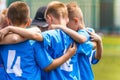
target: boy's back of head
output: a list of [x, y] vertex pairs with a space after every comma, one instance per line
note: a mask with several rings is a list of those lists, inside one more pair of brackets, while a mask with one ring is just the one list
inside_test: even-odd
[[22, 24], [26, 24], [27, 23], [29, 18], [30, 18], [29, 15], [30, 17], [30, 13], [28, 5], [24, 2], [17, 1], [15, 2], [14, 2], [9, 6], [8, 11], [8, 15], [7, 13], [8, 19], [9, 19], [11, 24], [15, 26], [20, 26]]
[[76, 18], [80, 18], [78, 19], [83, 20], [83, 14], [80, 8], [77, 4], [76, 2], [72, 2], [68, 4], [67, 5], [69, 20], [70, 18], [71, 20], [76, 17]]
[[68, 17], [68, 13], [66, 5], [64, 3], [57, 1], [51, 1], [53, 2], [49, 3], [45, 14], [45, 17], [49, 14], [53, 15], [55, 18], [60, 19], [61, 17], [64, 18]]

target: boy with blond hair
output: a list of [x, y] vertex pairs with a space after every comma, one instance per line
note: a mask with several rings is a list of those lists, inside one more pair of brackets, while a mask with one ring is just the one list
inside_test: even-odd
[[[17, 80], [21, 79], [34, 80], [40, 80], [41, 78], [40, 67], [42, 66], [46, 67], [43, 69], [47, 69], [46, 68], [50, 70], [55, 68], [55, 67], [60, 65], [72, 56], [75, 52], [76, 50], [75, 45], [74, 43], [72, 47], [71, 45], [65, 55], [61, 56], [61, 57], [54, 60], [50, 57], [48, 55], [50, 54], [44, 54], [44, 47], [42, 47], [42, 44], [36, 41], [28, 40], [25, 41], [17, 44], [14, 44], [6, 45], [2, 46], [2, 49], [1, 54], [4, 64], [4, 66], [8, 75], [8, 79]], [[26, 3], [17, 1], [19, 2], [16, 2], [12, 3], [8, 9], [8, 18], [10, 22], [13, 26], [22, 27], [20, 28], [25, 28], [27, 25], [28, 27], [30, 22], [29, 9]], [[42, 62], [45, 61], [49, 62], [47, 64]], [[24, 48], [24, 50], [21, 50], [21, 48]], [[43, 63], [43, 65], [41, 64]]]
[[[81, 9], [80, 8], [77, 4], [78, 3], [73, 2], [68, 4], [67, 5], [69, 16], [69, 20], [68, 27], [76, 31], [78, 31], [79, 34], [84, 36], [86, 37], [86, 41], [91, 40], [92, 40], [93, 44], [93, 47], [95, 50], [94, 46], [95, 48], [96, 46], [96, 51], [93, 51], [89, 53], [84, 52], [86, 53], [81, 53], [78, 57], [78, 62], [81, 76], [81, 80], [94, 80], [94, 77], [91, 66], [91, 62], [93, 64], [97, 64], [100, 59], [101, 59], [103, 48], [102, 44], [102, 40], [101, 37], [94, 33], [92, 30], [92, 33], [90, 28], [86, 29], [88, 30], [86, 31], [84, 22], [83, 18], [83, 14]], [[91, 56], [91, 60], [89, 60], [90, 58]], [[90, 36], [91, 34], [91, 38]], [[88, 47], [87, 45], [86, 47]], [[90, 32], [87, 32], [88, 31]]]
[[[40, 34], [35, 34], [35, 35], [26, 30], [20, 29], [14, 30], [16, 29], [10, 28], [12, 29], [8, 29], [11, 31], [19, 34], [29, 39], [35, 39], [40, 41], [44, 40], [44, 45], [47, 51], [48, 53], [49, 51], [50, 56], [52, 56], [54, 58], [58, 57], [63, 54], [59, 53], [65, 51], [69, 44], [73, 42], [73, 40], [66, 34], [62, 31], [58, 29], [56, 30], [52, 30], [42, 33], [42, 37]], [[64, 64], [56, 69], [52, 71], [48, 72], [50, 73], [45, 73], [44, 78], [42, 79], [49, 80], [47, 79], [52, 80], [61, 79], [61, 80], [65, 79], [69, 79], [76, 80], [74, 79], [81, 80], [79, 68], [77, 61], [77, 55], [80, 53], [83, 53], [88, 51], [88, 53], [91, 52], [93, 46], [92, 44], [88, 44], [91, 42], [86, 42], [85, 45], [78, 45], [78, 49], [77, 52], [78, 54], [75, 55]], [[66, 26], [66, 25], [68, 21], [68, 17], [67, 8], [63, 3], [58, 2], [54, 1], [56, 2], [51, 2], [48, 6], [48, 7], [46, 11], [46, 16], [45, 16], [47, 21], [49, 25], [50, 26], [52, 25], [50, 24], [60, 25], [60, 24], [64, 26]], [[83, 49], [79, 49], [82, 47], [84, 47]], [[60, 7], [63, 5], [65, 7]], [[90, 46], [86, 48], [85, 46]], [[24, 35], [23, 32], [26, 32]], [[62, 49], [58, 48], [61, 47]], [[51, 27], [48, 28], [51, 29]], [[80, 42], [85, 42], [83, 41], [82, 41]], [[77, 35], [79, 35], [78, 33]], [[82, 40], [81, 38], [80, 40]]]
[[[32, 48], [32, 42], [31, 44], [28, 40], [26, 41], [25, 41], [21, 43], [17, 44], [5, 45], [2, 46], [1, 55], [4, 65], [5, 69], [7, 73], [7, 79], [10, 80], [21, 80], [25, 79], [30, 80], [40, 80], [40, 70], [37, 64], [37, 63], [34, 58], [35, 53], [34, 52]], [[10, 5], [8, 9], [8, 13], [7, 14], [8, 20], [11, 24], [12, 25], [17, 26], [23, 28], [24, 28], [29, 25], [30, 21], [30, 17], [29, 8], [26, 3], [22, 2], [18, 2], [20, 1], [16, 2], [15, 2]], [[25, 50], [22, 50], [23, 49]]]
[[[98, 62], [101, 58], [103, 49], [101, 37], [94, 33], [94, 30], [91, 28], [85, 28], [85, 26], [83, 18], [83, 14], [80, 8], [77, 4], [78, 3], [72, 2], [68, 4], [67, 5], [69, 17], [69, 20], [68, 27], [73, 30], [77, 31], [80, 34], [76, 36], [71, 33], [70, 30], [69, 30], [65, 27], [64, 27], [61, 25], [52, 25], [52, 28], [59, 28], [63, 30], [67, 33], [78, 42], [80, 43], [80, 42], [79, 38], [82, 37], [83, 37], [82, 41], [84, 41], [82, 42], [92, 40], [93, 43], [90, 44], [93, 45], [93, 49], [95, 49], [96, 46], [96, 50], [90, 51], [92, 52], [86, 51], [84, 53], [80, 53], [78, 56], [78, 61], [80, 72], [81, 80], [94, 80], [93, 72], [92, 71], [91, 67], [91, 63], [93, 64], [97, 64]], [[85, 46], [85, 44], [82, 45], [84, 46], [80, 48], [84, 48], [87, 47], [87, 48], [90, 46]]]
[[[49, 56], [53, 58], [54, 59], [55, 59], [63, 55], [65, 55], [65, 51], [66, 51], [70, 44], [74, 42], [68, 35], [61, 30], [57, 29], [58, 30], [53, 30], [47, 31], [42, 33], [42, 35], [37, 33], [34, 35], [32, 34], [35, 34], [30, 32], [30, 31], [24, 29], [24, 30], [21, 28], [9, 27], [9, 29], [7, 30], [9, 30], [16, 33], [20, 34], [22, 37], [22, 35], [27, 38], [30, 39], [35, 39], [40, 41], [44, 41], [41, 43], [43, 44], [43, 48], [46, 49], [44, 52], [42, 52], [41, 47], [38, 52], [40, 52], [45, 54], [49, 54]], [[74, 79], [80, 80], [79, 72], [78, 70], [78, 66], [76, 62], [77, 58], [77, 54], [75, 55], [71, 58], [64, 64], [53, 70], [49, 72], [44, 72], [43, 71], [44, 75], [42, 75], [42, 79], [45, 80], [56, 80], [61, 79], [59, 80], [69, 79], [76, 80]], [[60, 24], [65, 26], [68, 22], [69, 21], [68, 16], [67, 8], [65, 4], [57, 1], [54, 1], [50, 3], [47, 8], [46, 12], [46, 16], [45, 16], [47, 21], [49, 25], [54, 24]], [[48, 61], [44, 63], [40, 63], [42, 64], [40, 65], [42, 69], [45, 69], [46, 67], [46, 71], [48, 71], [51, 69], [46, 66], [49, 66], [44, 64], [49, 64], [50, 61], [51, 63], [51, 59], [50, 59], [45, 61]], [[39, 56], [41, 56], [44, 54], [39, 54]], [[81, 52], [81, 50], [78, 50], [78, 52]], [[22, 33], [25, 32], [25, 34]]]

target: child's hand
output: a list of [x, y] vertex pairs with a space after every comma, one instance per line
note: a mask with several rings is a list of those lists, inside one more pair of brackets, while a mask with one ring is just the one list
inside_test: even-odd
[[77, 48], [76, 43], [72, 43], [69, 47], [67, 51], [67, 53], [69, 53], [72, 57], [76, 52]]
[[6, 35], [9, 33], [9, 27], [7, 27], [0, 30], [0, 40], [4, 40], [3, 39], [5, 36]]
[[90, 34], [91, 40], [91, 41], [100, 42], [101, 42], [102, 39], [101, 38], [98, 34], [90, 32], [87, 32]]

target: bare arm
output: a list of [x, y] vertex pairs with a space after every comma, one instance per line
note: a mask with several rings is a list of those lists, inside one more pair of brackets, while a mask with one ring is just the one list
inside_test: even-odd
[[54, 69], [66, 62], [66, 61], [74, 55], [77, 49], [76, 44], [74, 42], [73, 46], [73, 48], [71, 44], [70, 46], [66, 53], [62, 56], [53, 60], [53, 61], [49, 66], [44, 69], [45, 71], [49, 71]]
[[5, 38], [4, 38], [0, 41], [0, 45], [7, 44], [14, 44], [25, 41], [26, 39], [16, 34], [11, 33], [11, 34], [6, 35]]
[[103, 50], [102, 40], [100, 36], [95, 33], [90, 33], [91, 37], [91, 40], [95, 42], [96, 44], [96, 51], [95, 58], [99, 60], [102, 56]]
[[[0, 31], [1, 32], [1, 34], [3, 34], [3, 36], [4, 38], [0, 41], [0, 44], [4, 45], [3, 44], [14, 44], [25, 41], [25, 40], [28, 40], [25, 38], [17, 34], [11, 33], [10, 34], [7, 34], [8, 32], [7, 29], [4, 29]], [[29, 31], [38, 32], [40, 33], [41, 32], [39, 28], [35, 27], [28, 28]], [[2, 37], [2, 35], [1, 36]], [[7, 35], [6, 34], [7, 34]], [[6, 35], [6, 36], [5, 35]], [[5, 36], [5, 37], [4, 36]]]
[[83, 43], [88, 39], [83, 35], [78, 34], [77, 32], [69, 28], [65, 27], [64, 27], [61, 29], [65, 32], [75, 40], [76, 42]]
[[29, 30], [24, 28], [14, 27], [7, 27], [1, 30], [3, 31], [0, 31], [0, 37], [2, 37], [3, 39], [4, 35], [5, 35], [9, 32], [12, 32], [21, 36], [27, 39], [31, 39], [39, 41], [43, 41], [43, 38], [41, 34], [37, 32]]
[[54, 29], [61, 29], [75, 40], [75, 41], [79, 43], [83, 43], [88, 39], [83, 35], [78, 34], [76, 31], [75, 31], [63, 25], [51, 25], [51, 28]]
[[100, 59], [102, 56], [103, 48], [102, 41], [98, 42], [97, 41], [97, 45], [96, 52], [97, 52], [95, 56], [96, 59]]

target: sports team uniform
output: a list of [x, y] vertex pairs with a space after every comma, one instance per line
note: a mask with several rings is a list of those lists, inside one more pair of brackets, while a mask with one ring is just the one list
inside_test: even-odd
[[34, 48], [38, 48], [40, 47], [36, 47], [33, 45], [37, 43], [36, 41], [28, 40], [23, 42], [17, 44], [7, 45], [2, 46], [1, 55], [4, 65], [5, 69], [7, 73], [7, 80], [41, 80], [40, 78], [41, 76], [40, 69], [38, 65], [39, 64], [40, 64], [37, 59], [38, 58], [40, 57], [35, 55], [39, 55], [38, 54], [34, 52], [36, 52]]
[[[54, 59], [59, 57], [62, 56], [70, 45], [70, 44], [74, 42], [73, 39], [72, 39], [65, 33], [61, 30], [59, 29], [55, 29], [57, 30], [52, 30], [44, 32], [42, 34], [44, 38], [43, 42], [44, 40], [43, 44], [42, 42], [44, 48], [47, 50], [45, 51], [46, 50], [42, 50], [45, 52], [41, 52], [40, 56], [44, 55], [42, 54], [47, 54], [45, 55], [49, 54], [49, 56], [50, 56]], [[78, 53], [82, 53], [86, 51], [83, 50], [87, 50], [88, 51], [90, 47], [89, 47], [85, 49], [83, 48], [81, 49], [82, 46], [78, 45], [77, 44], [78, 48], [76, 54], [65, 63], [59, 67], [49, 72], [42, 72], [42, 80], [81, 80], [80, 71], [80, 69], [78, 63]], [[40, 65], [42, 69], [46, 68], [48, 66], [51, 61], [48, 61], [46, 60], [46, 61], [42, 63], [41, 62], [42, 66]], [[48, 64], [48, 65], [43, 65], [46, 64], [47, 64], [47, 61], [48, 62]], [[87, 43], [86, 41], [86, 44], [87, 45], [90, 45], [88, 44]]]
[[[0, 80], [7, 80], [6, 76], [6, 72], [4, 68], [1, 56], [0, 54]], [[1, 51], [1, 47], [0, 50]], [[0, 52], [0, 53], [1, 53], [2, 52]]]
[[[92, 42], [89, 42], [87, 44], [90, 44], [87, 46], [86, 47], [86, 43], [84, 43], [82, 44], [81, 45], [83, 49], [84, 49], [88, 48], [89, 50], [88, 52], [86, 49], [84, 53], [80, 53], [78, 56], [78, 62], [80, 70], [81, 76], [81, 80], [94, 80], [94, 76], [92, 70], [91, 65], [92, 64], [90, 63], [95, 64], [100, 60], [95, 59], [96, 50], [92, 50], [93, 45]], [[87, 31], [83, 29], [78, 31], [81, 35], [82, 35], [86, 36], [88, 40], [89, 41], [90, 39], [90, 35], [86, 32]], [[91, 31], [91, 30], [92, 29], [88, 30]], [[92, 48], [89, 48], [90, 47]]]

